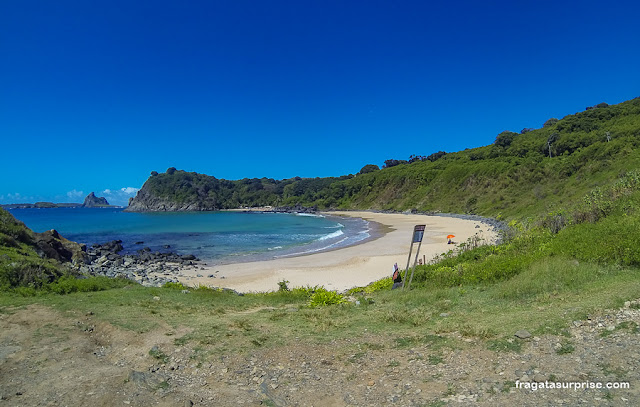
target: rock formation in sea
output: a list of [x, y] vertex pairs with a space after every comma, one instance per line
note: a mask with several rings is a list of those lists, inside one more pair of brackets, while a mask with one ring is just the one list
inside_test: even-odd
[[96, 207], [109, 206], [109, 204], [105, 197], [96, 197], [93, 191], [85, 198], [83, 205], [81, 206], [89, 208], [92, 207]]

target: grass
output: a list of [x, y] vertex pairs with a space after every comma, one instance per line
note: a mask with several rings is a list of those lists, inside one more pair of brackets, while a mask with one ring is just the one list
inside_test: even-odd
[[573, 353], [575, 350], [575, 348], [572, 343], [568, 341], [565, 341], [561, 343], [561, 345], [556, 351], [557, 354], [562, 355]]
[[513, 338], [504, 338], [502, 339], [498, 339], [492, 340], [488, 342], [488, 349], [498, 352], [514, 352], [519, 353], [522, 349], [522, 342]]
[[[7, 313], [30, 304], [39, 304], [52, 307], [64, 312], [94, 313], [94, 317], [132, 331], [143, 333], [167, 325], [173, 330], [186, 326], [189, 333], [173, 340], [178, 347], [189, 343], [199, 346], [243, 352], [260, 347], [279, 346], [294, 342], [327, 343], [335, 339], [357, 339], [362, 333], [387, 338], [386, 345], [367, 345], [363, 352], [391, 348], [407, 348], [426, 346], [435, 351], [447, 347], [464, 346], [449, 335], [457, 332], [487, 341], [488, 348], [500, 352], [519, 351], [523, 343], [512, 336], [518, 329], [526, 329], [535, 334], [553, 333], [561, 336], [572, 321], [606, 308], [615, 308], [637, 297], [640, 287], [637, 268], [603, 267], [592, 264], [575, 265], [570, 259], [548, 258], [533, 265], [516, 277], [490, 285], [475, 285], [427, 290], [397, 291], [377, 291], [370, 294], [376, 302], [365, 307], [343, 304], [312, 308], [307, 307], [308, 297], [293, 293], [249, 294], [241, 297], [231, 293], [202, 289], [183, 294], [179, 290], [170, 288], [150, 288], [134, 285], [93, 292], [74, 292], [64, 295], [47, 292], [32, 296], [23, 296], [17, 293], [0, 293], [0, 312]], [[555, 274], [558, 284], [534, 283], [530, 281]], [[616, 328], [635, 332], [636, 326], [624, 324]], [[446, 311], [451, 315], [446, 318], [433, 318], [429, 316]], [[439, 364], [438, 355], [429, 357], [430, 364]], [[285, 311], [292, 305], [300, 309], [297, 313]], [[354, 361], [364, 355], [355, 354]], [[563, 273], [575, 276], [572, 280]]]
[[162, 351], [156, 347], [154, 347], [149, 351], [149, 355], [154, 358], [163, 363], [167, 363], [169, 361], [169, 357]]

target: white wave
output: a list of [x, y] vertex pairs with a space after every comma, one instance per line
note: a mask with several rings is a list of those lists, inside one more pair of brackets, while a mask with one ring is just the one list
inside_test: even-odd
[[321, 241], [337, 237], [345, 234], [343, 232], [342, 230], [338, 230], [338, 231], [325, 235], [315, 240], [320, 241]]
[[276, 246], [274, 247], [268, 248], [269, 251], [274, 250], [281, 249], [284, 247], [280, 246]]
[[338, 224], [334, 226], [329, 226], [323, 228], [332, 229], [343, 228], [344, 226], [343, 224], [339, 223]]
[[326, 250], [339, 244], [343, 242], [349, 238], [347, 237], [346, 237], [341, 240], [337, 242], [331, 244], [327, 246], [321, 247], [316, 249], [293, 253], [278, 256], [274, 256], [274, 258], [277, 258], [290, 257], [313, 253]]
[[299, 213], [295, 212], [296, 216], [316, 217], [323, 218], [324, 218], [324, 216], [319, 214], [303, 213]]

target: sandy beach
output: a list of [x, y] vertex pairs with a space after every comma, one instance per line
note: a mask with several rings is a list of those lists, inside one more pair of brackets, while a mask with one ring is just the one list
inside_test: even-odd
[[[493, 243], [498, 235], [489, 226], [480, 222], [447, 217], [406, 214], [388, 214], [369, 212], [350, 212], [330, 212], [331, 215], [359, 217], [382, 224], [380, 237], [354, 246], [309, 255], [255, 262], [208, 266], [201, 270], [186, 271], [178, 278], [183, 284], [192, 286], [203, 285], [229, 288], [242, 292], [262, 292], [278, 290], [278, 281], [289, 280], [289, 287], [321, 285], [328, 289], [341, 291], [358, 286], [364, 286], [374, 281], [391, 275], [393, 264], [397, 262], [400, 268], [405, 269], [414, 225], [425, 224], [426, 229], [420, 252], [420, 259], [424, 255], [427, 261], [437, 255], [452, 250], [456, 246], [447, 244], [447, 235], [453, 234], [455, 243], [465, 242], [470, 236], [477, 235], [487, 243]], [[197, 277], [198, 273], [204, 277]], [[212, 274], [216, 277], [207, 277]]]

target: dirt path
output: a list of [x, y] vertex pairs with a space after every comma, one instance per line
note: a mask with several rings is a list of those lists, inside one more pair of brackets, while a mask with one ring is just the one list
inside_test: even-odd
[[[148, 333], [138, 334], [98, 321], [94, 315], [63, 314], [39, 305], [0, 314], [0, 406], [150, 406], [225, 406], [248, 405], [289, 406], [358, 406], [531, 405], [571, 405], [640, 406], [640, 347], [638, 329], [640, 313], [634, 301], [621, 309], [583, 321], [575, 321], [566, 336], [531, 337], [522, 341], [521, 352], [487, 350], [486, 342], [454, 335], [446, 338], [435, 335], [419, 341], [403, 343], [380, 337], [354, 333], [354, 339], [320, 345], [299, 344], [283, 347], [257, 350], [250, 354], [223, 355], [201, 360], [192, 344], [177, 346], [173, 340], [187, 333], [165, 326]], [[516, 389], [516, 380], [526, 383], [533, 381], [570, 382], [630, 382], [630, 390]], [[507, 349], [521, 340], [515, 338], [502, 344]]]

